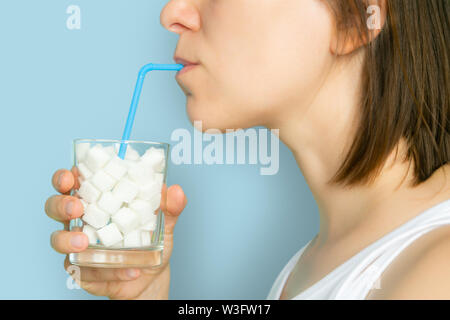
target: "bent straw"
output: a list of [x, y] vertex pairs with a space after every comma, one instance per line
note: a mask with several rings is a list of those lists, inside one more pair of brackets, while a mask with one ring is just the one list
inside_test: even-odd
[[124, 131], [123, 133], [121, 145], [119, 151], [119, 158], [124, 159], [127, 147], [127, 143], [123, 142], [129, 140], [134, 120], [142, 89], [143, 84], [146, 74], [150, 71], [157, 70], [172, 71], [176, 71], [181, 70], [184, 66], [181, 64], [153, 64], [151, 63], [144, 66], [140, 69], [132, 100]]

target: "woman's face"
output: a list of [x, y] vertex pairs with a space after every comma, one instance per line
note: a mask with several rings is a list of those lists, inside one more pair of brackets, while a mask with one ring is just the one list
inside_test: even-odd
[[332, 15], [323, 0], [170, 0], [161, 12], [161, 24], [167, 29], [180, 35], [175, 54], [179, 58], [200, 64], [193, 69], [176, 77], [177, 81], [187, 96], [187, 112], [191, 121], [202, 121], [203, 130], [214, 128], [221, 130], [243, 128], [262, 125], [270, 127], [294, 111], [301, 112], [313, 98], [323, 81], [324, 74], [332, 58], [330, 43], [332, 35]]

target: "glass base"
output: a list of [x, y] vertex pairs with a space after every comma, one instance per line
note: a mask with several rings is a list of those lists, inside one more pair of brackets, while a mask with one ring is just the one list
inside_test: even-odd
[[69, 254], [69, 259], [72, 264], [79, 266], [101, 268], [156, 268], [162, 265], [163, 252], [162, 248], [153, 250], [123, 250], [117, 249], [113, 250], [93, 248], [89, 248], [84, 251], [79, 253], [73, 253]]

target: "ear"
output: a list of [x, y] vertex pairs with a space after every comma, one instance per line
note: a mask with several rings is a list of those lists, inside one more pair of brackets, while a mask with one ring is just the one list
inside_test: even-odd
[[[354, 19], [354, 23], [348, 23], [349, 27], [343, 27], [337, 26], [334, 30], [330, 45], [330, 50], [333, 55], [346, 55], [351, 53], [363, 46], [368, 44], [375, 39], [380, 33], [386, 21], [387, 9], [387, 5], [386, 0], [364, 0], [365, 10], [365, 14], [363, 19], [361, 19], [361, 13], [355, 5], [352, 6], [352, 13], [349, 18]], [[348, 20], [343, 23], [347, 24]]]

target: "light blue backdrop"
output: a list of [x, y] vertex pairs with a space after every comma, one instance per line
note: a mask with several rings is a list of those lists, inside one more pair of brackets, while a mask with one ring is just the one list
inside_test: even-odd
[[[147, 62], [171, 63], [178, 36], [165, 30], [159, 23], [160, 11], [167, 2], [162, 0], [71, 0], [3, 0], [0, 5], [0, 48], [1, 165], [0, 193], [2, 202], [0, 270], [0, 298], [47, 299], [99, 299], [79, 290], [67, 290], [66, 285], [67, 276], [63, 267], [64, 257], [54, 252], [49, 246], [49, 234], [62, 226], [47, 218], [43, 210], [45, 199], [53, 193], [50, 183], [51, 176], [56, 169], [71, 166], [71, 142], [73, 138], [120, 138], [130, 101], [138, 69]], [[318, 231], [317, 207], [292, 155], [285, 146], [280, 145], [280, 170], [276, 176], [259, 176], [259, 166], [251, 165], [231, 166], [169, 165], [168, 184], [181, 184], [190, 201], [175, 228], [175, 245], [171, 265], [172, 274], [170, 299], [264, 299], [278, 274], [289, 258]], [[152, 73], [147, 79], [133, 133], [135, 139], [170, 141], [170, 135], [175, 128], [193, 129], [185, 113], [185, 97], [174, 78], [174, 73]], [[66, 25], [66, 9], [71, 3], [81, 7], [81, 30], [67, 30]]]

